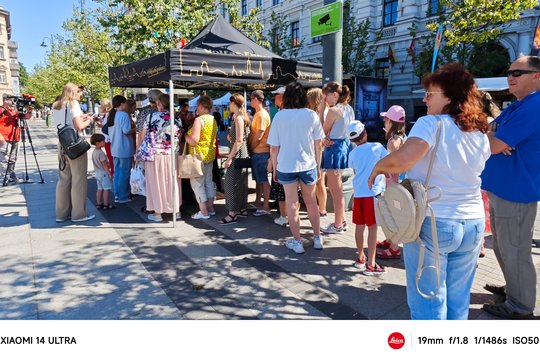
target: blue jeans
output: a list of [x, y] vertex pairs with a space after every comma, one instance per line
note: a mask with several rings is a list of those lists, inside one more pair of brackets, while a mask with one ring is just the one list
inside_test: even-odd
[[[424, 299], [416, 289], [416, 277], [420, 245], [416, 242], [404, 244], [404, 261], [406, 270], [407, 288], [407, 298], [412, 320], [438, 319], [467, 320], [470, 302], [470, 293], [475, 273], [485, 226], [485, 218], [469, 220], [457, 220], [441, 218], [436, 218], [437, 232], [439, 243], [440, 265], [440, 281], [441, 287], [436, 297], [432, 299]], [[426, 218], [422, 226], [420, 236], [426, 247], [423, 266], [435, 266], [431, 228], [431, 218]], [[437, 285], [435, 269], [429, 268], [424, 271], [419, 282], [419, 289], [426, 294], [432, 294], [436, 291]]]
[[130, 177], [131, 163], [132, 158], [123, 158], [113, 157], [114, 165], [113, 186], [115, 195], [120, 201], [129, 199], [130, 191], [130, 185], [129, 181]]

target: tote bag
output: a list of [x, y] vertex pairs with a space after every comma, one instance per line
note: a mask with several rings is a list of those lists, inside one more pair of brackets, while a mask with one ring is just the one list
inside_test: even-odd
[[184, 146], [182, 154], [178, 156], [177, 160], [178, 178], [190, 179], [193, 178], [198, 178], [203, 176], [203, 165], [202, 156], [199, 154], [186, 154], [187, 141]]

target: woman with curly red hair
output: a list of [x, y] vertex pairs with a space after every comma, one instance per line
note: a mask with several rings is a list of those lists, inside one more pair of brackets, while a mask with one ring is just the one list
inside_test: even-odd
[[[440, 271], [440, 288], [437, 292], [437, 273], [434, 269], [435, 259], [430, 217], [425, 218], [419, 238], [425, 247], [424, 270], [416, 287], [416, 278], [420, 246], [419, 242], [406, 243], [403, 248], [407, 285], [407, 298], [412, 319], [467, 319], [470, 302], [470, 293], [484, 231], [485, 217], [480, 188], [480, 175], [490, 154], [489, 142], [487, 137], [488, 123], [480, 101], [480, 95], [471, 73], [460, 64], [452, 63], [443, 66], [435, 72], [424, 77], [422, 83], [426, 90], [424, 98], [428, 115], [418, 119], [402, 147], [377, 163], [368, 181], [370, 185], [378, 174], [397, 174], [407, 170], [407, 177], [425, 182], [431, 156], [434, 150], [434, 161], [429, 185], [441, 194], [440, 198], [431, 202], [435, 215], [439, 245]], [[436, 140], [438, 127], [440, 127], [440, 141], [437, 149], [433, 150]], [[435, 296], [429, 299], [422, 296], [420, 292]]]

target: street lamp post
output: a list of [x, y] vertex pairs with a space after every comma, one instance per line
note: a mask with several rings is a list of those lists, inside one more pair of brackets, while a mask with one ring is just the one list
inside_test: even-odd
[[50, 41], [50, 46], [52, 47], [53, 41], [53, 37], [52, 33], [49, 37], [45, 37], [42, 39], [42, 43], [40, 45], [41, 47], [46, 48], [48, 46], [45, 42], [46, 39]]

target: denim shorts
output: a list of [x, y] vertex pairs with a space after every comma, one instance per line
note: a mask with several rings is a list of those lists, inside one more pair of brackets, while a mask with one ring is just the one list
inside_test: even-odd
[[334, 143], [333, 145], [324, 148], [322, 156], [322, 163], [321, 168], [325, 170], [329, 170], [344, 169], [348, 167], [348, 157], [350, 140], [346, 139], [331, 139]]
[[112, 188], [112, 182], [106, 172], [102, 171], [96, 171], [96, 175], [95, 173], [97, 184], [97, 189], [100, 190], [111, 190]]
[[270, 153], [255, 153], [251, 155], [252, 169], [253, 178], [256, 182], [260, 184], [269, 183], [268, 178], [268, 172], [267, 170], [268, 160], [270, 157]]
[[278, 182], [284, 185], [294, 183], [298, 181], [302, 181], [305, 185], [312, 185], [316, 184], [317, 180], [317, 168], [315, 168], [310, 170], [293, 173], [284, 173], [277, 171]]

